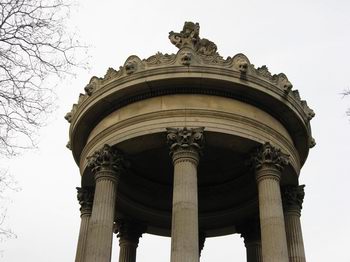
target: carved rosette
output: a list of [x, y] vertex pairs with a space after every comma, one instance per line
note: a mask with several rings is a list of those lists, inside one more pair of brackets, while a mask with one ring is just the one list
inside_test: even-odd
[[141, 223], [135, 222], [130, 221], [122, 219], [119, 219], [116, 223], [115, 232], [120, 240], [121, 245], [124, 242], [132, 243], [137, 245], [142, 234], [146, 232], [146, 226]]
[[274, 147], [268, 142], [266, 142], [253, 153], [250, 163], [254, 169], [258, 170], [265, 166], [270, 167], [274, 167], [279, 170], [283, 170], [284, 166], [288, 165], [289, 163], [289, 155], [282, 153], [281, 150]]
[[282, 189], [282, 196], [283, 206], [286, 212], [287, 211], [297, 211], [300, 215], [305, 194], [304, 190], [305, 186], [306, 185], [301, 185], [299, 186], [284, 186]]
[[113, 148], [107, 144], [105, 144], [102, 148], [96, 151], [92, 155], [87, 158], [88, 162], [88, 166], [92, 169], [92, 172], [96, 173], [100, 171], [113, 171], [118, 174], [122, 172], [125, 168], [125, 162], [123, 154], [117, 150]]
[[94, 194], [94, 189], [91, 187], [81, 187], [83, 188], [77, 187], [77, 198], [81, 207], [80, 208], [81, 213], [82, 215], [86, 213], [87, 214], [91, 214], [93, 204]]

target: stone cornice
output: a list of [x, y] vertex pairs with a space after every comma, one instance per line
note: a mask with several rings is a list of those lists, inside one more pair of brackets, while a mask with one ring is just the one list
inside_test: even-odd
[[179, 33], [169, 32], [169, 38], [180, 50], [175, 54], [164, 54], [159, 52], [145, 59], [141, 59], [134, 55], [130, 56], [118, 70], [111, 68], [108, 69], [104, 77], [99, 77], [93, 76], [84, 89], [86, 94], [80, 94], [78, 103], [74, 104], [71, 111], [64, 116], [68, 122], [72, 121], [78, 108], [86, 100], [100, 90], [105, 90], [109, 83], [125, 78], [130, 80], [130, 76], [136, 73], [149, 72], [148, 75], [155, 69], [159, 69], [174, 70], [185, 66], [187, 68], [194, 67], [228, 70], [230, 75], [237, 75], [241, 80], [248, 81], [260, 80], [276, 87], [281, 91], [281, 96], [285, 99], [290, 98], [296, 101], [302, 109], [305, 117], [306, 121], [310, 121], [315, 115], [312, 109], [310, 109], [305, 100], [301, 100], [298, 90], [292, 90], [292, 85], [285, 74], [281, 73], [277, 74], [271, 74], [266, 65], [256, 68], [244, 54], [237, 54], [231, 57], [224, 58], [220, 56], [214, 43], [206, 39], [199, 38], [199, 25], [191, 22], [186, 22], [182, 31]]
[[265, 166], [269, 167], [273, 167], [279, 170], [281, 170], [286, 166], [289, 164], [289, 155], [282, 153], [280, 149], [277, 148], [272, 146], [269, 142], [266, 142], [266, 143], [262, 145], [253, 153], [249, 164], [251, 164], [254, 169], [258, 170]]
[[109, 171], [113, 171], [118, 173], [122, 172], [125, 168], [125, 160], [122, 153], [119, 151], [113, 148], [107, 144], [106, 143], [103, 147], [93, 153], [91, 156], [87, 157], [88, 165], [94, 173], [103, 170]]

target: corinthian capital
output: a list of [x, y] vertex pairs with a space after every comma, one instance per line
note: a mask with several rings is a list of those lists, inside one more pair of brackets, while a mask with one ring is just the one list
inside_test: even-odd
[[299, 186], [284, 186], [282, 189], [282, 195], [283, 205], [286, 210], [292, 208], [296, 208], [299, 210], [301, 210], [305, 194], [304, 189], [305, 185], [301, 185]]
[[91, 212], [92, 208], [94, 195], [94, 191], [92, 187], [81, 187], [83, 188], [77, 187], [77, 198], [81, 207], [80, 210], [82, 212]]
[[186, 128], [186, 127], [182, 129], [174, 128], [167, 128], [167, 141], [169, 145], [171, 154], [175, 151], [179, 149], [188, 150], [194, 149], [200, 151], [202, 148], [204, 140], [203, 131], [204, 133], [204, 127], [196, 128]]
[[125, 161], [123, 155], [118, 151], [110, 146], [106, 144], [102, 147], [102, 148], [94, 152], [92, 155], [87, 158], [88, 162], [88, 166], [92, 169], [93, 173], [102, 169], [112, 170], [118, 172], [119, 172], [123, 170], [125, 165]]
[[139, 239], [146, 230], [146, 226], [144, 224], [132, 221], [125, 220], [123, 219], [119, 219], [116, 223], [115, 233], [117, 233], [117, 237], [120, 238], [120, 241], [129, 241], [136, 244], [138, 243]]
[[263, 165], [273, 166], [280, 170], [282, 170], [285, 166], [289, 164], [289, 155], [282, 153], [281, 150], [274, 147], [268, 142], [267, 142], [257, 149], [257, 151], [253, 153], [251, 160], [251, 163], [255, 169], [260, 169]]

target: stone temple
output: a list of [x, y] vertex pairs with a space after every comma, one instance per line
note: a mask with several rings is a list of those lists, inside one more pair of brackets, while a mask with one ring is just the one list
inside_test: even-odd
[[266, 66], [256, 68], [243, 53], [224, 59], [217, 51], [217, 47], [212, 41], [199, 37], [199, 23], [186, 22], [181, 32], [169, 32], [169, 41], [179, 49], [176, 54], [164, 54], [159, 52], [145, 60], [131, 55], [119, 70], [109, 68], [103, 78], [93, 76], [78, 100], [66, 117], [70, 125], [68, 146], [80, 170], [81, 184], [78, 190], [78, 199], [81, 206], [81, 224], [75, 261], [94, 262], [111, 262], [113, 232], [118, 235], [120, 252], [119, 261], [127, 262], [136, 261], [136, 251], [141, 234], [152, 234], [171, 237], [171, 262], [198, 262], [206, 238], [239, 233], [244, 239], [248, 262], [305, 262], [305, 257], [300, 218], [304, 194], [304, 185], [299, 185], [298, 178], [310, 150], [315, 144], [311, 134], [310, 123], [315, 114], [294, 88], [285, 74], [271, 74]]

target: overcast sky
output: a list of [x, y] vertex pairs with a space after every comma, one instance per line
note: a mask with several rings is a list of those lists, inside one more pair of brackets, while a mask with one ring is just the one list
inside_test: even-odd
[[[75, 80], [64, 81], [56, 87], [58, 108], [45, 128], [41, 130], [39, 149], [7, 162], [8, 167], [22, 189], [19, 193], [8, 192], [6, 200], [8, 209], [6, 225], [17, 234], [17, 238], [0, 243], [1, 261], [12, 262], [24, 261], [47, 262], [74, 261], [80, 221], [79, 210], [75, 188], [80, 182], [79, 172], [70, 151], [66, 149], [69, 125], [63, 118], [77, 100], [92, 75], [103, 76], [109, 67], [119, 68], [129, 55], [137, 55], [142, 59], [158, 52], [171, 53], [178, 51], [168, 40], [168, 31], [181, 31], [184, 21], [200, 22], [200, 36], [216, 43], [219, 53], [224, 57], [244, 53], [255, 66], [267, 65], [272, 74], [284, 72], [292, 83], [316, 114], [311, 123], [314, 138], [318, 144], [311, 151], [300, 175], [300, 184], [306, 184], [302, 223], [307, 260], [313, 262], [349, 262], [350, 208], [349, 202], [350, 168], [350, 117], [345, 116], [350, 103], [350, 97], [342, 99], [340, 93], [350, 86], [350, 33], [350, 1], [267, 1], [150, 1], [86, 1], [80, 1], [78, 7], [71, 11], [71, 20], [66, 20], [72, 28], [76, 28], [84, 42], [90, 45], [90, 71], [81, 71]], [[230, 261], [242, 262], [246, 260], [243, 240], [237, 235], [208, 239], [203, 252], [201, 262]], [[150, 261], [159, 262], [170, 261], [170, 239], [144, 235], [140, 241], [138, 252], [138, 261], [145, 262]], [[118, 242], [114, 240], [113, 261], [117, 261], [119, 249]]]

